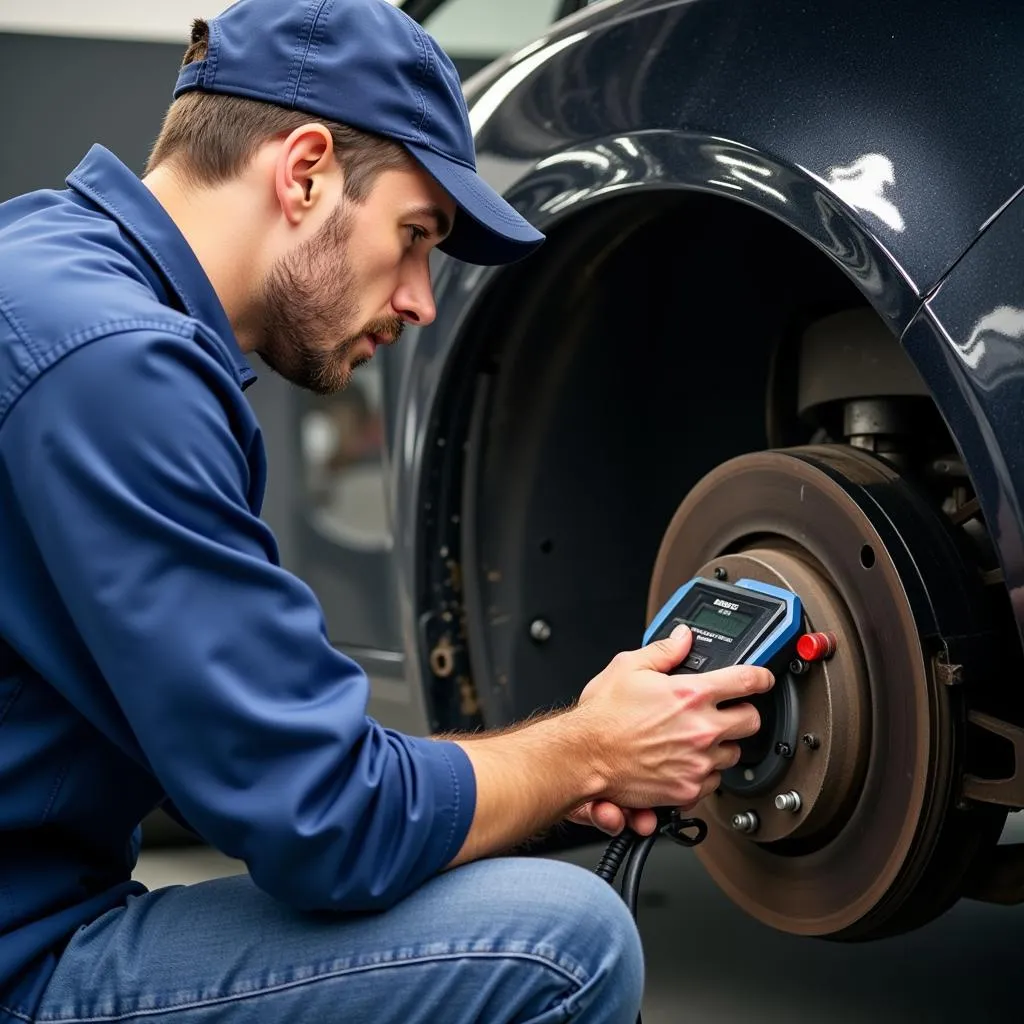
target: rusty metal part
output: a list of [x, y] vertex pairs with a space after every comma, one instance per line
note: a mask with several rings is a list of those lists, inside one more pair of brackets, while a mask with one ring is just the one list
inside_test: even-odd
[[961, 525], [980, 515], [980, 501], [976, 498], [972, 498], [955, 509], [950, 515], [951, 522], [955, 525]]
[[983, 713], [973, 711], [967, 716], [970, 722], [989, 733], [1007, 740], [1013, 745], [1014, 770], [1009, 776], [999, 779], [986, 779], [970, 774], [963, 776], [963, 796], [978, 801], [997, 804], [1017, 809], [1024, 808], [1024, 756], [1024, 728]]
[[445, 632], [431, 650], [429, 656], [429, 663], [432, 673], [439, 678], [445, 679], [451, 676], [455, 669], [455, 660], [456, 650], [449, 635]]
[[[837, 635], [837, 650], [831, 659], [810, 664], [800, 676], [778, 679], [772, 692], [754, 701], [762, 713], [763, 734], [784, 717], [777, 705], [789, 691], [798, 710], [791, 736], [774, 736], [786, 749], [767, 752], [759, 765], [760, 785], [742, 782], [743, 763], [723, 774], [723, 782], [715, 799], [707, 803], [708, 812], [723, 825], [740, 811], [755, 810], [761, 822], [756, 838], [763, 843], [793, 837], [806, 839], [831, 830], [832, 823], [847, 810], [863, 779], [864, 753], [869, 747], [871, 726], [865, 667], [856, 630], [839, 595], [818, 569], [780, 545], [776, 550], [767, 546], [715, 558], [696, 572], [706, 577], [712, 565], [726, 568], [731, 579], [754, 578], [800, 595], [808, 628], [828, 628]], [[773, 801], [780, 786], [801, 791], [803, 804], [799, 813], [778, 814]], [[821, 737], [820, 748], [814, 751], [800, 744], [799, 736], [809, 732]]]
[[[765, 564], [764, 579], [775, 582], [779, 557], [804, 566], [800, 586], [815, 628], [831, 628], [840, 636], [836, 657], [813, 668], [796, 682], [808, 703], [816, 693], [845, 703], [842, 713], [809, 712], [816, 724], [803, 730], [813, 739], [800, 745], [784, 783], [806, 797], [802, 811], [787, 817], [805, 830], [774, 841], [764, 839], [779, 812], [773, 808], [755, 837], [723, 827], [716, 805], [729, 795], [708, 797], [697, 812], [709, 817], [710, 835], [697, 852], [712, 877], [731, 899], [760, 921], [786, 932], [851, 940], [873, 938], [918, 926], [949, 907], [978, 851], [996, 842], [1003, 819], [992, 808], [956, 810], [965, 687], [945, 686], [936, 677], [933, 651], [921, 639], [939, 633], [936, 615], [952, 621], [947, 630], [968, 632], [977, 614], [977, 573], [966, 569], [937, 514], [911, 493], [891, 465], [850, 447], [828, 445], [750, 454], [721, 465], [698, 483], [683, 502], [664, 535], [649, 587], [648, 616], [652, 616], [679, 584], [705, 565], [726, 565], [725, 557], [755, 557]], [[798, 784], [800, 758], [826, 760], [845, 742], [848, 752], [815, 779], [808, 768]], [[862, 665], [837, 661], [843, 651], [860, 653]], [[815, 687], [815, 673], [828, 672], [828, 684]]]
[[960, 686], [964, 680], [964, 665], [950, 662], [947, 653], [941, 650], [934, 658], [934, 669], [937, 680], [944, 686]]

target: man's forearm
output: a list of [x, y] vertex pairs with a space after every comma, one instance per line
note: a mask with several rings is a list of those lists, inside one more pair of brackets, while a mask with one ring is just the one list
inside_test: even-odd
[[466, 751], [477, 778], [477, 801], [472, 825], [462, 848], [449, 866], [453, 866], [506, 850], [563, 820], [570, 811], [599, 795], [605, 786], [604, 772], [584, 716], [578, 709], [534, 721], [511, 731], [477, 737], [450, 737]]

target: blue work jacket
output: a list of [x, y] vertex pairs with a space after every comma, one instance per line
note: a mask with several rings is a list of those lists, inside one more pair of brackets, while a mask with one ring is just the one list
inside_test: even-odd
[[97, 145], [67, 180], [68, 189], [38, 191], [0, 204], [0, 1022], [30, 1016], [71, 932], [144, 890], [133, 878], [141, 819], [166, 800], [210, 845], [245, 862], [256, 885], [296, 908], [347, 911], [386, 908], [437, 872], [457, 853], [468, 831], [476, 802], [475, 777], [465, 752], [451, 742], [399, 735], [366, 716], [368, 681], [359, 666], [331, 645], [316, 596], [280, 564], [274, 534], [259, 517], [265, 482], [265, 454], [258, 423], [242, 391], [254, 379], [216, 294], [184, 237], [143, 183], [111, 153]]

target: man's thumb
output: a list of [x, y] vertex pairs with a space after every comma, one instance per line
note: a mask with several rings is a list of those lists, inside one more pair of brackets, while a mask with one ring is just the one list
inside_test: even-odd
[[688, 653], [692, 644], [692, 631], [685, 625], [680, 623], [673, 630], [669, 637], [652, 642], [646, 649], [649, 667], [657, 672], [667, 672], [678, 666]]

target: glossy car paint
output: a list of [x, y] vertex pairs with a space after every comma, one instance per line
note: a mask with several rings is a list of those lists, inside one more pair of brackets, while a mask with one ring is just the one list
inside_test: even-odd
[[[1020, 97], [1017, 50], [1024, 33], [1024, 8], [965, 0], [944, 3], [759, 0], [610, 0], [559, 23], [551, 33], [467, 82], [481, 173], [543, 231], [556, 233], [563, 221], [628, 190], [685, 189], [718, 194], [767, 212], [810, 240], [847, 273], [897, 336], [907, 331], [907, 347], [969, 463], [1014, 598], [1024, 579], [1020, 519], [1024, 427], [1019, 398], [1024, 368], [1018, 340], [997, 345], [991, 333], [1014, 320], [983, 318], [1014, 303], [1011, 259], [1020, 260], [1022, 206], [1013, 202], [1024, 181], [1024, 102]], [[406, 652], [417, 652], [417, 580], [424, 556], [417, 539], [425, 448], [438, 442], [430, 429], [446, 379], [457, 372], [457, 354], [465, 326], [500, 271], [445, 263], [436, 276], [439, 317], [431, 328], [413, 332], [389, 360], [393, 448], [391, 501], [397, 528], [394, 550]], [[960, 350], [983, 323], [999, 353], [971, 365]], [[984, 240], [937, 292], [937, 287], [979, 236]], [[407, 658], [407, 678], [418, 681], [418, 657]], [[990, 384], [997, 359], [999, 385]]]
[[1024, 620], [1024, 543], [1022, 539], [1024, 496], [1024, 233], [1024, 196], [1012, 202], [929, 299], [904, 340], [908, 350], [923, 369], [925, 378], [954, 428], [986, 513], [987, 525], [997, 545], [1018, 624]]

